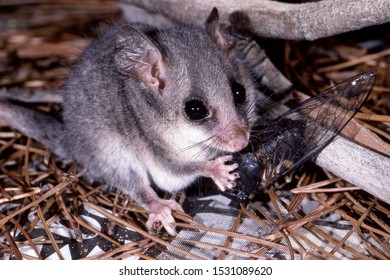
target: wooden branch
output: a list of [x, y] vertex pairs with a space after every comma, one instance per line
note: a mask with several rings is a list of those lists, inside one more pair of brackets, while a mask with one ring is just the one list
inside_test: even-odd
[[318, 165], [349, 182], [373, 195], [381, 200], [390, 204], [390, 158], [365, 148], [341, 137], [337, 137], [334, 141], [323, 150], [318, 156], [315, 161]]
[[316, 2], [297, 4], [290, 4], [267, 0], [243, 0], [239, 1], [231, 0], [211, 0], [207, 1], [193, 0], [167, 0], [163, 1], [145, 0], [122, 0], [128, 3], [141, 7], [153, 13], [161, 13], [173, 19], [188, 23], [193, 23], [204, 24], [205, 20], [213, 7], [217, 7], [221, 15], [221, 19], [227, 21], [230, 16], [236, 12], [243, 12], [249, 16], [252, 25], [256, 34], [262, 37], [299, 40], [313, 40], [338, 34], [361, 29], [368, 26], [377, 25], [390, 22], [390, 1], [386, 0], [377, 0], [373, 1], [361, 0], [325, 0]]

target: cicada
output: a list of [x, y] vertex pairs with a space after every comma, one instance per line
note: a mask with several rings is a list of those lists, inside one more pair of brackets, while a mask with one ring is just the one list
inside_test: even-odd
[[246, 201], [253, 194], [265, 187], [273, 184], [282, 177], [287, 175], [309, 160], [319, 154], [341, 131], [365, 102], [370, 94], [375, 82], [376, 71], [371, 71], [350, 78], [299, 104], [266, 125], [259, 126], [251, 137], [250, 143], [246, 149], [233, 155], [233, 160], [239, 164], [238, 171], [240, 177], [235, 188], [225, 191], [224, 194], [241, 202]]

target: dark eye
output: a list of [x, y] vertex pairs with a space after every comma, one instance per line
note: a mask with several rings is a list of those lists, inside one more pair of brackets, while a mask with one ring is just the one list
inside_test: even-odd
[[189, 119], [195, 121], [201, 120], [205, 118], [209, 115], [208, 109], [204, 101], [203, 101], [199, 99], [189, 99], [185, 104], [184, 110]]
[[244, 87], [240, 84], [236, 82], [232, 81], [231, 85], [231, 89], [233, 94], [234, 101], [236, 105], [244, 103], [246, 99], [246, 92]]

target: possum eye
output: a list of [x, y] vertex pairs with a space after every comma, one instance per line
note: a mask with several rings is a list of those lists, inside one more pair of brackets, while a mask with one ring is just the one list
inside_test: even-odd
[[246, 99], [246, 92], [244, 87], [240, 84], [234, 81], [232, 81], [231, 84], [231, 88], [235, 104], [238, 105], [244, 103]]
[[209, 116], [209, 111], [207, 107], [205, 102], [200, 99], [194, 98], [185, 102], [184, 109], [184, 111], [188, 118], [193, 121], [197, 121], [202, 120]]

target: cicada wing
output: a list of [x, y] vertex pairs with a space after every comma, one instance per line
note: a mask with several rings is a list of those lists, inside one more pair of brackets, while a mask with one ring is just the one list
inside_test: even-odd
[[346, 80], [301, 103], [297, 106], [288, 111], [267, 125], [263, 131], [258, 132], [256, 144], [258, 158], [262, 159], [264, 167], [263, 173], [261, 174], [263, 185], [272, 184], [281, 177], [287, 175], [308, 160], [314, 157], [334, 139], [362, 106], [371, 92], [375, 82], [376, 71], [371, 71], [359, 75]]

